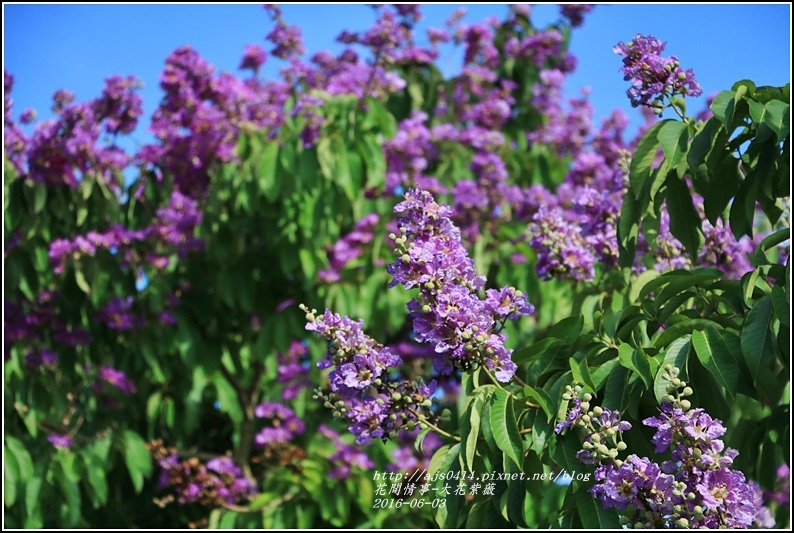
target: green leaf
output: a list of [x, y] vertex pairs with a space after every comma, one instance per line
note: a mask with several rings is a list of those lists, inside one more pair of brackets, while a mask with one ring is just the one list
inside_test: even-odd
[[654, 347], [658, 348], [662, 348], [673, 342], [676, 339], [686, 334], [690, 334], [696, 330], [702, 330], [708, 327], [715, 327], [719, 325], [712, 320], [697, 318], [695, 319], [685, 319], [671, 326], [658, 336], [654, 343]]
[[584, 325], [584, 317], [581, 315], [577, 315], [568, 317], [556, 323], [550, 330], [547, 336], [563, 340], [567, 344], [571, 344], [581, 335]]
[[783, 326], [790, 327], [790, 311], [791, 305], [786, 296], [786, 292], [779, 284], [772, 287], [771, 297], [775, 314]]
[[474, 471], [474, 458], [476, 453], [479, 436], [482, 411], [485, 403], [485, 399], [481, 393], [467, 399], [466, 406], [461, 422], [461, 441], [464, 445], [464, 465], [468, 467], [470, 471]]
[[588, 389], [591, 394], [596, 394], [596, 389], [589, 368], [588, 369], [586, 358], [582, 357], [579, 361], [572, 356], [569, 360], [571, 370], [574, 380]]
[[692, 344], [699, 359], [705, 368], [709, 371], [719, 384], [723, 386], [730, 400], [733, 401], [738, 383], [739, 369], [735, 359], [731, 355], [727, 345], [716, 329], [708, 328], [703, 331], [694, 331], [691, 338]]
[[640, 221], [649, 203], [650, 199], [643, 196], [631, 194], [624, 195], [624, 197], [618, 222], [617, 235], [618, 239], [620, 264], [622, 268], [630, 268], [634, 262], [639, 231]]
[[650, 178], [653, 162], [661, 144], [658, 138], [658, 133], [665, 125], [672, 121], [668, 119], [657, 123], [648, 130], [638, 144], [634, 152], [630, 166], [629, 178], [630, 180], [630, 189], [633, 194], [634, 198], [639, 199], [640, 195], [644, 188], [646, 181]]
[[90, 295], [91, 293], [90, 285], [88, 283], [83, 272], [79, 268], [75, 268], [74, 272], [75, 276], [75, 280], [78, 286], [85, 294]]
[[722, 148], [718, 134], [725, 131], [716, 117], [710, 117], [704, 124], [701, 130], [696, 133], [691, 142], [687, 156], [687, 162], [690, 169], [696, 169], [703, 163], [707, 155], [714, 149], [721, 150]]
[[371, 135], [365, 135], [357, 145], [366, 165], [367, 171], [367, 178], [366, 183], [368, 187], [382, 187], [385, 183], [386, 162], [381, 145], [377, 141], [375, 137]]
[[762, 250], [766, 251], [782, 243], [791, 238], [791, 232], [790, 228], [783, 228], [769, 235], [762, 240], [758, 247]]
[[[428, 470], [428, 477], [432, 479], [438, 471], [439, 473], [446, 458], [453, 446], [449, 443], [438, 448], [433, 455], [429, 463]], [[460, 448], [460, 444], [456, 444], [455, 447]]]
[[657, 136], [668, 162], [668, 167], [672, 169], [677, 166], [679, 162], [686, 152], [688, 145], [688, 129], [685, 123], [672, 120], [666, 120], [660, 129]]
[[527, 347], [515, 351], [512, 355], [512, 360], [518, 365], [524, 364], [532, 361], [548, 351], [556, 348], [558, 349], [566, 344], [562, 340], [555, 338], [547, 337], [539, 342]]
[[744, 235], [752, 236], [758, 188], [758, 182], [754, 173], [750, 172], [742, 182], [731, 205], [729, 219], [729, 224], [733, 233], [737, 240]]
[[583, 526], [587, 530], [594, 531], [607, 529], [620, 530], [622, 529], [617, 512], [613, 509], [606, 509], [590, 494], [583, 490], [579, 490], [575, 495], [576, 504], [577, 510]]
[[17, 488], [20, 479], [19, 464], [16, 458], [16, 455], [10, 452], [7, 447], [4, 447], [3, 461], [4, 481], [3, 489], [4, 495], [4, 502], [6, 507], [12, 507], [16, 500]]
[[523, 390], [525, 395], [528, 399], [533, 400], [543, 409], [547, 416], [547, 421], [551, 421], [555, 414], [555, 409], [552, 400], [546, 391], [541, 388], [533, 388], [527, 385]]
[[690, 258], [697, 259], [700, 247], [705, 240], [701, 229], [702, 221], [694, 205], [690, 191], [684, 180], [671, 177], [667, 181], [667, 194], [666, 198], [670, 220], [670, 231], [685, 247]]
[[642, 290], [647, 284], [660, 276], [659, 272], [655, 270], [647, 270], [633, 280], [629, 293], [629, 302], [635, 302], [641, 298]]
[[740, 338], [742, 351], [752, 377], [756, 382], [761, 364], [766, 364], [774, 360], [774, 356], [770, 326], [772, 315], [772, 295], [766, 295], [757, 301], [748, 314], [742, 329]]
[[666, 287], [663, 291], [657, 293], [657, 297], [654, 300], [657, 305], [661, 305], [669, 298], [695, 285], [721, 278], [724, 274], [716, 269], [700, 268], [693, 272], [685, 270], [677, 270], [668, 272], [657, 278], [648, 282], [641, 290], [639, 299], [645, 299], [651, 292], [658, 291], [659, 288]]
[[25, 506], [28, 517], [33, 518], [40, 517], [42, 511], [40, 497], [42, 485], [47, 471], [49, 468], [49, 463], [46, 459], [36, 464], [35, 473], [28, 482], [25, 487]]
[[152, 469], [152, 462], [144, 440], [136, 433], [130, 430], [124, 430], [122, 436], [121, 446], [126, 465], [131, 477], [136, 492], [140, 493], [143, 487], [144, 481], [144, 477], [148, 477], [151, 473]]
[[714, 225], [719, 217], [723, 215], [726, 208], [737, 193], [742, 183], [743, 175], [739, 167], [739, 160], [731, 154], [726, 152], [716, 165], [709, 167], [709, 182], [702, 192], [704, 199], [704, 208], [707, 219]]
[[86, 450], [82, 450], [81, 457], [83, 461], [84, 469], [84, 479], [87, 480], [87, 488], [94, 508], [98, 508], [107, 502], [108, 492], [108, 486], [105, 474], [105, 465], [93, 454]]
[[493, 394], [490, 415], [490, 424], [497, 446], [512, 460], [520, 467], [523, 463], [523, 442], [520, 435], [513, 406], [513, 401], [511, 395], [503, 389], [496, 389]]
[[277, 169], [279, 146], [277, 142], [268, 142], [266, 145], [257, 165], [257, 183], [261, 192], [271, 202], [275, 201], [279, 196], [283, 180], [277, 178]]
[[690, 349], [690, 335], [685, 335], [678, 338], [669, 345], [664, 354], [664, 358], [656, 375], [654, 383], [654, 392], [658, 403], [662, 403], [662, 397], [666, 392], [671, 382], [664, 377], [664, 367], [668, 364], [680, 370], [679, 377], [686, 382], [688, 379], [687, 367], [688, 368], [687, 360]]
[[733, 118], [735, 91], [722, 91], [713, 100], [710, 108], [714, 115], [725, 127], [727, 129], [731, 130], [730, 126]]
[[781, 142], [789, 135], [790, 127], [790, 105], [780, 100], [773, 100], [764, 105], [764, 112], [763, 123], [767, 125], [776, 135], [779, 142]]
[[619, 347], [619, 361], [621, 365], [638, 374], [647, 388], [651, 388], [653, 380], [651, 369], [647, 356], [641, 348], [634, 348], [623, 342]]
[[336, 160], [334, 180], [352, 203], [361, 191], [360, 181], [361, 177], [360, 168], [357, 176], [351, 166], [351, 162], [344, 141], [338, 137], [333, 139], [331, 145]]

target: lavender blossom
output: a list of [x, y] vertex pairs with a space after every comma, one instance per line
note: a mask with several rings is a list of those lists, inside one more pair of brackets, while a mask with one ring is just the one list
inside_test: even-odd
[[72, 447], [74, 443], [72, 438], [65, 434], [57, 434], [53, 433], [47, 436], [49, 442], [55, 447], [61, 449], [68, 449]]
[[557, 425], [557, 433], [573, 426], [585, 429], [587, 434], [578, 457], [584, 464], [598, 464], [594, 476], [597, 483], [588, 490], [606, 508], [615, 508], [621, 511], [621, 523], [638, 528], [675, 527], [718, 528], [745, 528], [757, 525], [769, 527], [774, 525], [770, 512], [763, 504], [762, 492], [755, 484], [746, 480], [744, 474], [732, 468], [738, 452], [725, 446], [721, 438], [727, 431], [720, 421], [712, 418], [702, 409], [692, 409], [688, 399], [694, 392], [678, 377], [678, 370], [668, 364], [663, 371], [666, 380], [670, 383], [658, 416], [648, 418], [642, 422], [657, 429], [652, 441], [658, 454], [671, 448], [671, 459], [659, 464], [648, 458], [631, 455], [622, 461], [617, 455], [627, 447], [623, 440], [616, 441], [617, 436], [631, 427], [628, 423], [620, 421], [619, 413], [598, 407], [590, 408], [591, 394], [584, 394], [582, 402], [576, 399], [581, 387], [574, 389], [569, 386], [562, 398], [575, 401], [566, 421]]
[[336, 450], [328, 459], [333, 466], [329, 474], [330, 479], [340, 480], [347, 479], [350, 475], [353, 468], [364, 470], [369, 470], [375, 467], [374, 463], [364, 452], [357, 448], [343, 442], [339, 434], [324, 425], [320, 425], [318, 429], [320, 433], [332, 440]]
[[307, 322], [306, 329], [317, 333], [330, 342], [326, 358], [318, 363], [319, 368], [333, 368], [329, 375], [330, 389], [328, 393], [318, 390], [314, 398], [323, 400], [326, 407], [333, 409], [334, 417], [348, 419], [350, 432], [357, 436], [356, 444], [366, 444], [375, 439], [386, 440], [396, 436], [399, 430], [404, 427], [411, 429], [424, 420], [435, 420], [429, 409], [432, 405], [430, 398], [435, 390], [435, 382], [426, 385], [419, 381], [393, 381], [391, 371], [403, 362], [401, 358], [366, 335], [361, 321], [356, 322], [327, 310], [321, 317], [316, 316], [316, 311], [300, 306], [306, 313]]
[[655, 37], [637, 34], [632, 41], [625, 43], [621, 42], [613, 48], [613, 52], [624, 57], [621, 71], [625, 75], [624, 80], [632, 82], [632, 86], [627, 92], [633, 108], [641, 105], [661, 109], [663, 96], [687, 95], [696, 96], [702, 95], [702, 89], [695, 79], [691, 68], [685, 71], [681, 68], [677, 57], [673, 56], [666, 58], [660, 56], [666, 45]]
[[419, 295], [408, 304], [417, 341], [434, 344], [437, 354], [433, 362], [434, 369], [441, 374], [448, 374], [454, 368], [468, 370], [477, 365], [483, 365], [492, 370], [500, 381], [510, 381], [517, 367], [511, 360], [512, 351], [504, 347], [504, 335], [498, 332], [507, 318], [533, 314], [534, 308], [527, 302], [524, 294], [511, 288], [489, 294], [487, 301], [481, 300], [477, 293], [485, 284], [485, 278], [476, 274], [473, 262], [462, 245], [460, 231], [451, 221], [452, 210], [449, 206], [437, 204], [428, 191], [412, 190], [405, 193], [405, 200], [395, 207], [395, 212], [401, 215], [398, 221], [401, 236], [391, 235], [398, 260], [388, 265], [387, 270], [393, 277], [390, 287], [401, 284], [407, 289], [419, 287]]

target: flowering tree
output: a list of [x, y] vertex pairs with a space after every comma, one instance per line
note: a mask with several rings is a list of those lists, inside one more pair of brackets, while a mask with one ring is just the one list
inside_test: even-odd
[[[637, 140], [623, 139], [628, 119], [617, 111], [595, 129], [586, 97], [563, 102], [561, 86], [576, 64], [566, 45], [591, 5], [564, 5], [558, 23], [537, 29], [527, 6], [511, 6], [506, 19], [466, 25], [456, 16], [415, 43], [419, 5], [380, 6], [372, 28], [338, 36], [347, 47], [338, 57], [323, 51], [305, 61], [299, 28], [286, 24], [277, 6], [265, 6], [273, 23], [268, 50], [249, 44], [239, 67], [251, 75], [220, 74], [189, 46], [172, 52], [161, 77], [162, 99], [148, 126], [157, 140], [128, 155], [113, 140], [134, 130], [143, 114], [135, 77], [110, 77], [100, 98], [78, 104], [66, 89], [53, 95], [56, 119], [40, 122], [28, 136], [14, 118], [11, 74], [5, 73], [4, 517], [13, 527], [280, 527], [642, 527], [738, 527], [787, 525], [789, 450], [789, 89], [739, 81], [696, 117], [687, 115], [685, 98], [703, 92], [694, 77], [655, 37], [641, 35], [618, 45], [632, 105], [647, 111], [648, 121]], [[450, 41], [465, 49], [461, 70], [446, 79], [435, 65], [439, 43]], [[284, 61], [280, 79], [268, 80], [258, 74], [268, 55]]]

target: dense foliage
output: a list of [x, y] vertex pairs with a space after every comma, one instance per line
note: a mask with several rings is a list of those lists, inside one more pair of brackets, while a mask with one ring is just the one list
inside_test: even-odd
[[[684, 101], [703, 90], [655, 37], [639, 35], [617, 46], [632, 105], [646, 111], [647, 122], [636, 139], [624, 139], [628, 118], [618, 110], [596, 127], [586, 96], [563, 102], [562, 85], [577, 64], [566, 47], [591, 6], [564, 5], [558, 23], [537, 29], [528, 6], [512, 5], [505, 19], [463, 25], [458, 14], [420, 38], [413, 33], [421, 8], [403, 4], [377, 7], [377, 22], [365, 32], [341, 34], [342, 54], [316, 53], [306, 62], [299, 28], [286, 24], [277, 6], [264, 6], [273, 23], [269, 53], [256, 44], [246, 47], [239, 76], [217, 71], [189, 46], [173, 51], [160, 78], [163, 98], [148, 125], [157, 140], [131, 155], [117, 146], [118, 137], [134, 131], [143, 115], [135, 77], [113, 76], [100, 97], [81, 103], [66, 89], [53, 95], [56, 118], [37, 123], [29, 136], [21, 125], [36, 120], [30, 110], [14, 118], [11, 74], [4, 73], [4, 521], [9, 527], [370, 527], [713, 527], [788, 526], [790, 443], [790, 87], [757, 86], [747, 79], [710, 98], [709, 107], [693, 118]], [[452, 41], [464, 49], [464, 64], [447, 77], [436, 66], [439, 43]], [[268, 80], [258, 74], [268, 55], [283, 61], [280, 79]]]

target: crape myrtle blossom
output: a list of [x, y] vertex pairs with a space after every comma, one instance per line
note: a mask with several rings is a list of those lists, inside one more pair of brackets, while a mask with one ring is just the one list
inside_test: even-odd
[[258, 446], [263, 447], [272, 446], [289, 442], [299, 435], [303, 434], [305, 430], [305, 424], [301, 419], [297, 417], [292, 409], [276, 402], [263, 402], [255, 407], [255, 414], [256, 418], [265, 420], [266, 426], [261, 429], [254, 439], [254, 441]]
[[364, 246], [372, 242], [374, 235], [374, 230], [379, 220], [379, 216], [375, 212], [366, 215], [356, 223], [352, 231], [337, 241], [328, 251], [329, 268], [321, 270], [318, 274], [319, 279], [326, 283], [333, 283], [341, 280], [341, 271], [348, 264], [362, 255]]
[[238, 68], [242, 70], [251, 69], [255, 75], [258, 73], [259, 69], [266, 61], [266, 53], [258, 44], [250, 44], [245, 46], [245, 52]]
[[687, 95], [696, 97], [702, 94], [702, 88], [695, 79], [692, 69], [682, 70], [677, 57], [664, 58], [660, 55], [667, 45], [655, 37], [638, 34], [627, 43], [620, 42], [613, 48], [613, 52], [624, 57], [621, 72], [625, 75], [624, 80], [632, 82], [632, 86], [627, 92], [633, 107], [642, 105], [662, 109], [664, 96]]
[[161, 470], [158, 485], [159, 490], [170, 489], [170, 493], [154, 501], [163, 506], [176, 500], [181, 505], [196, 502], [203, 506], [213, 508], [233, 505], [251, 498], [256, 492], [256, 487], [253, 481], [246, 477], [241, 468], [228, 456], [219, 456], [204, 462], [196, 457], [181, 458], [175, 448], [165, 448], [160, 440], [147, 444], [150, 454]]
[[[98, 250], [112, 251], [120, 256], [125, 266], [151, 265], [159, 269], [165, 268], [170, 262], [169, 256], [175, 253], [180, 257], [203, 246], [203, 242], [193, 236], [195, 228], [201, 223], [203, 215], [199, 209], [196, 201], [178, 191], [173, 191], [168, 205], [157, 210], [155, 218], [150, 225], [138, 230], [130, 230], [121, 225], [113, 225], [103, 232], [91, 231], [84, 236], [78, 235], [74, 239], [56, 238], [50, 244], [49, 257], [56, 274], [62, 274], [69, 262], [78, 261], [84, 256], [95, 256]], [[150, 251], [142, 257], [139, 248], [146, 247]]]
[[323, 400], [325, 407], [333, 410], [334, 417], [347, 420], [350, 431], [357, 437], [356, 444], [367, 444], [376, 439], [386, 440], [396, 437], [401, 428], [414, 429], [420, 421], [436, 419], [430, 410], [432, 405], [431, 398], [436, 386], [435, 382], [426, 385], [419, 381], [393, 380], [392, 373], [402, 363], [402, 359], [364, 333], [362, 320], [357, 322], [326, 309], [323, 315], [318, 316], [315, 310], [309, 310], [302, 305], [307, 321], [306, 329], [318, 334], [329, 342], [326, 357], [317, 364], [320, 369], [333, 368], [329, 374], [329, 392], [317, 390], [314, 398]]
[[10, 139], [6, 139], [6, 146], [12, 140], [10, 155], [20, 171], [26, 165], [28, 175], [32, 180], [51, 186], [66, 184], [74, 189], [85, 174], [91, 174], [115, 191], [120, 188], [116, 175], [130, 163], [130, 157], [117, 146], [98, 144], [103, 132], [113, 135], [133, 132], [142, 113], [142, 99], [136, 91], [142, 84], [134, 77], [113, 76], [106, 79], [106, 84], [101, 97], [82, 103], [72, 104], [73, 94], [59, 91], [54, 97], [55, 104], [53, 108], [59, 118], [46, 120], [38, 124], [27, 144], [24, 155], [25, 165], [18, 158], [13, 143], [15, 136], [13, 128], [9, 131]]
[[72, 447], [74, 443], [72, 438], [69, 435], [52, 433], [47, 437], [49, 442], [56, 448], [63, 449], [68, 449]]
[[390, 287], [401, 284], [407, 289], [419, 288], [419, 294], [407, 304], [417, 341], [434, 345], [436, 354], [433, 360], [433, 369], [442, 374], [449, 374], [455, 368], [467, 371], [482, 364], [494, 373], [499, 381], [506, 382], [511, 379], [517, 368], [511, 359], [512, 351], [504, 346], [505, 337], [500, 331], [505, 321], [534, 313], [534, 307], [528, 303], [523, 293], [511, 287], [488, 289], [484, 301], [477, 293], [485, 286], [486, 278], [476, 274], [473, 261], [461, 243], [461, 233], [451, 220], [453, 212], [450, 206], [437, 204], [430, 193], [416, 189], [405, 193], [405, 200], [395, 207], [400, 235], [389, 235], [394, 243], [397, 260], [387, 266], [387, 270], [393, 277]]
[[311, 387], [312, 381], [307, 378], [310, 371], [308, 364], [309, 359], [307, 346], [305, 342], [292, 341], [288, 349], [285, 353], [277, 352], [278, 365], [277, 372], [277, 381], [285, 385], [282, 394], [282, 399], [287, 400], [293, 399], [299, 394], [302, 389]]
[[631, 454], [623, 461], [617, 456], [627, 448], [621, 434], [632, 426], [621, 419], [618, 412], [596, 406], [591, 408], [592, 395], [586, 393], [579, 399], [582, 387], [568, 388], [563, 398], [572, 403], [567, 418], [555, 427], [558, 434], [572, 427], [584, 429], [587, 435], [577, 457], [584, 463], [598, 465], [594, 473], [596, 483], [588, 490], [606, 508], [615, 508], [621, 513], [621, 523], [632, 527], [723, 528], [775, 527], [770, 511], [763, 504], [763, 494], [755, 483], [747, 481], [741, 472], [732, 468], [738, 452], [726, 446], [720, 438], [727, 432], [722, 423], [699, 408], [693, 408], [687, 398], [694, 393], [678, 376], [678, 370], [668, 365], [663, 371], [669, 385], [658, 416], [645, 419], [643, 424], [657, 429], [652, 439], [656, 453], [671, 452], [670, 459], [661, 462]]
[[29, 140], [22, 130], [17, 125], [13, 119], [13, 100], [10, 96], [13, 88], [14, 81], [14, 77], [4, 69], [4, 127], [3, 131], [4, 149], [5, 154], [17, 172], [21, 173], [24, 172], [25, 151]]
[[584, 15], [591, 12], [594, 9], [595, 5], [589, 4], [560, 4], [561, 15], [569, 20], [571, 27], [578, 27], [582, 25], [584, 19]]
[[331, 479], [338, 480], [348, 479], [354, 468], [366, 471], [370, 470], [375, 467], [375, 463], [370, 459], [368, 455], [358, 448], [345, 443], [339, 434], [330, 428], [322, 424], [317, 428], [320, 433], [332, 440], [336, 451], [328, 457], [328, 461], [333, 465], [328, 475]]

